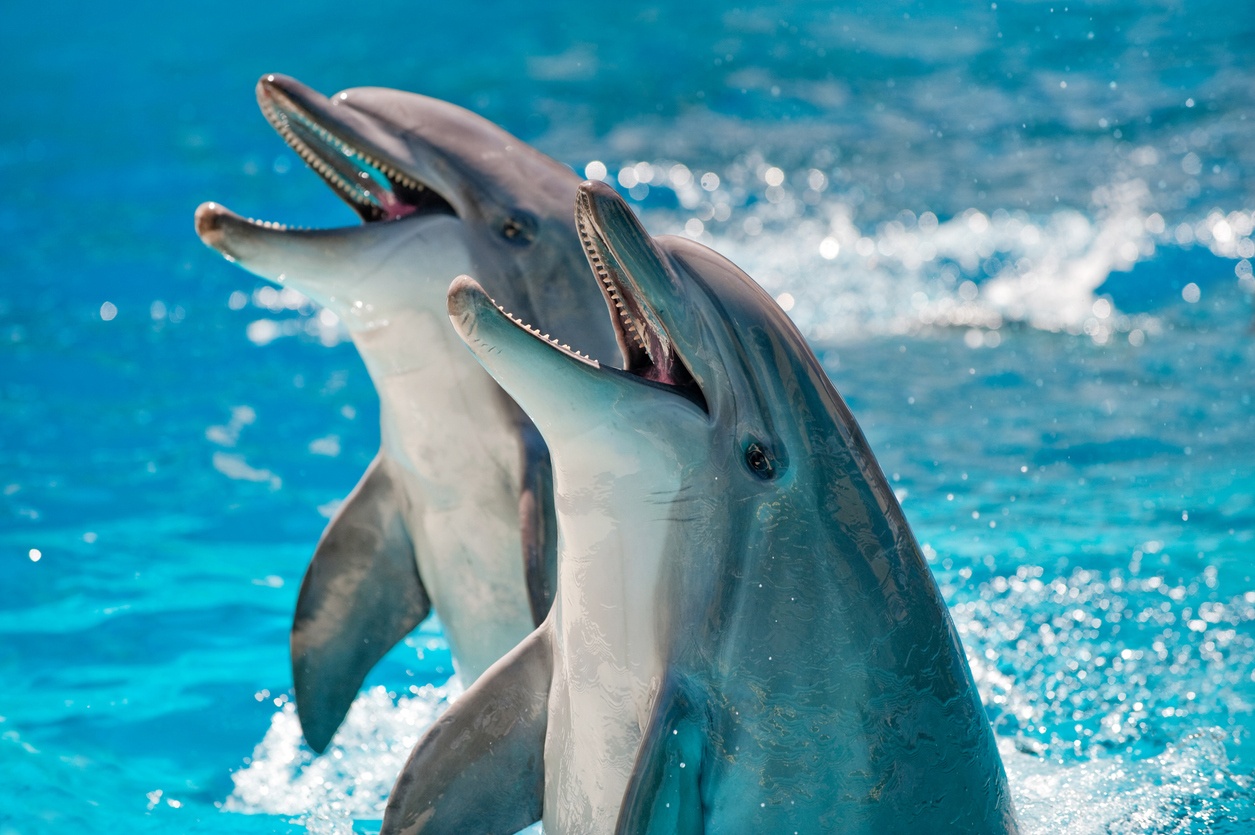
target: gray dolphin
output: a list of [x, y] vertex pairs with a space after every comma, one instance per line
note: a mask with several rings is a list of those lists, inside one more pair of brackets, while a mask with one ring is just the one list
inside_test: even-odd
[[309, 232], [242, 218], [211, 202], [198, 207], [195, 226], [204, 242], [253, 273], [304, 292], [344, 321], [381, 397], [382, 444], [378, 455], [324, 533], [301, 587], [291, 639], [296, 702], [306, 740], [318, 752], [326, 747], [372, 665], [434, 608], [450, 641], [458, 674], [468, 684], [533, 629], [548, 610], [553, 582], [554, 540], [548, 453], [534, 427], [467, 352], [448, 324], [445, 295], [451, 278], [472, 271], [494, 292], [557, 334], [567, 335], [602, 357], [619, 353], [601, 295], [582, 278], [584, 258], [569, 211], [580, 179], [570, 170], [480, 117], [446, 102], [390, 89], [348, 89], [329, 99], [287, 77], [267, 74], [256, 85], [260, 109], [283, 138], [363, 218], [363, 226]]
[[478, 358], [535, 421], [551, 448], [559, 540], [557, 596], [546, 622], [467, 691], [416, 746], [389, 799], [383, 833], [511, 833], [542, 816], [546, 833], [1008, 833], [1018, 830], [994, 738], [944, 602], [898, 504], [853, 417], [794, 325], [764, 292], [725, 258], [685, 238], [651, 238], [609, 186], [582, 185], [576, 216], [592, 267], [616, 310], [627, 351], [626, 371], [609, 368], [553, 343], [494, 304], [473, 280], [461, 277], [450, 289], [450, 317]]

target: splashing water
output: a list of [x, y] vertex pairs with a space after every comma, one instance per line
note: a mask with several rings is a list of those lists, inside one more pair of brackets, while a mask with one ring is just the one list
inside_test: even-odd
[[298, 294], [256, 281], [201, 247], [188, 228], [197, 201], [220, 198], [245, 213], [319, 227], [357, 222], [264, 126], [249, 90], [259, 72], [285, 71], [326, 92], [362, 83], [417, 90], [473, 109], [590, 177], [608, 180], [629, 196], [652, 232], [688, 235], [715, 246], [759, 280], [800, 325], [859, 420], [943, 586], [998, 735], [1026, 833], [1235, 833], [1255, 831], [1252, 743], [1255, 515], [1255, 343], [1250, 334], [1255, 286], [1254, 15], [1221, 0], [839, 6], [814, 0], [739, 6], [708, 0], [630, 8], [622, 4], [444, 4], [422, 9], [385, 1], [374, 10], [409, 47], [385, 51], [333, 6], [222, 2], [210, 6], [84, 5], [68, 18], [29, 3], [7, 8], [5, 58], [18, 70], [0, 108], [0, 346], [0, 673], [0, 831], [370, 832], [410, 743], [454, 697], [447, 652], [402, 647], [377, 668], [328, 757], [303, 749], [290, 706], [287, 637], [299, 582], [322, 527], [378, 449], [376, 395], [339, 322]]
[[399, 700], [382, 687], [371, 688], [357, 697], [329, 749], [317, 757], [304, 743], [294, 705], [290, 702], [273, 715], [270, 727], [247, 766], [233, 775], [234, 791], [223, 806], [230, 811], [293, 815], [300, 816], [310, 832], [333, 833], [350, 830], [353, 819], [381, 819], [384, 800], [418, 738], [461, 692], [454, 683], [439, 687], [424, 686], [411, 696]]
[[[1035, 835], [1099, 833], [1153, 835], [1223, 831], [1255, 813], [1250, 800], [1251, 776], [1232, 770], [1224, 742], [1243, 728], [1255, 706], [1250, 701], [1255, 665], [1255, 591], [1230, 600], [1217, 600], [1215, 571], [1189, 583], [1167, 584], [1159, 577], [1101, 576], [1086, 570], [1044, 581], [1041, 570], [1027, 567], [979, 585], [948, 586], [946, 592], [976, 680], [995, 727], [1023, 831]], [[416, 739], [458, 695], [448, 687], [427, 686], [399, 700], [379, 686], [360, 695], [328, 752], [318, 759], [303, 745], [292, 704], [282, 706], [248, 765], [233, 776], [236, 788], [224, 806], [231, 811], [298, 815], [311, 832], [350, 833], [354, 820], [379, 820], [389, 789]]]

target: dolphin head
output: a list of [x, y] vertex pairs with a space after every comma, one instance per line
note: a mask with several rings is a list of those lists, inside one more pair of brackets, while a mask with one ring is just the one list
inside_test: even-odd
[[656, 444], [676, 450], [673, 458], [728, 480], [724, 488], [751, 494], [805, 479], [815, 446], [830, 447], [836, 437], [861, 446], [863, 437], [800, 333], [774, 301], [733, 263], [700, 244], [676, 236], [651, 237], [619, 196], [606, 184], [588, 182], [579, 187], [575, 220], [586, 256], [611, 309], [622, 359], [622, 369], [606, 367], [538, 333], [492, 300], [469, 278], [460, 278], [450, 289], [450, 312], [455, 325], [482, 362], [549, 437], [556, 460], [562, 447], [605, 433], [619, 440], [648, 437]]
[[853, 616], [848, 628], [858, 632], [874, 616], [888, 629], [929, 611], [945, 632], [944, 607], [896, 499], [853, 417], [798, 330], [774, 301], [733, 263], [698, 243], [675, 237], [652, 238], [616, 193], [603, 183], [584, 183], [579, 190], [575, 219], [590, 264], [613, 310], [624, 368], [608, 368], [548, 338], [498, 307], [470, 278], [459, 278], [450, 289], [449, 309], [456, 328], [486, 368], [532, 418], [550, 445], [557, 487], [576, 479], [606, 482], [631, 471], [636, 485], [617, 502], [670, 506], [656, 517], [668, 540], [669, 590], [696, 595], [672, 608], [705, 613], [725, 611], [747, 590], [725, 578], [775, 572], [780, 588], [795, 585], [794, 599], [804, 599], [823, 586], [833, 598], [820, 605], [826, 614], [865, 610], [865, 617]]
[[196, 213], [196, 230], [204, 242], [247, 269], [273, 281], [293, 286], [345, 317], [370, 305], [378, 308], [407, 304], [442, 313], [447, 282], [459, 272], [475, 272], [489, 289], [535, 321], [558, 331], [568, 326], [591, 342], [589, 350], [614, 351], [607, 329], [588, 323], [587, 311], [603, 307], [594, 289], [575, 279], [583, 258], [568, 210], [579, 180], [572, 171], [482, 118], [452, 104], [416, 94], [381, 88], [353, 88], [328, 98], [293, 79], [272, 73], [259, 79], [256, 95], [263, 114], [285, 141], [362, 218], [363, 226], [329, 230], [295, 230], [276, 223], [247, 220], [214, 203], [201, 204]]

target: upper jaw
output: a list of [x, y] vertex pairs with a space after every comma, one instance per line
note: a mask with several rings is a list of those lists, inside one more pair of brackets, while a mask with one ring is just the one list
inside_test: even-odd
[[[397, 130], [347, 106], [342, 106], [292, 78], [270, 73], [259, 80], [256, 89], [257, 100], [264, 116], [295, 152], [299, 155], [367, 222], [394, 219], [415, 213], [455, 213], [448, 200], [420, 178], [414, 167], [402, 161], [404, 145], [395, 137]], [[390, 151], [385, 145], [397, 145]]]
[[606, 300], [624, 358], [624, 370], [641, 377], [700, 397], [701, 392], [679, 353], [663, 311], [683, 306], [683, 300], [676, 292], [678, 281], [666, 255], [659, 250], [630, 209], [611, 187], [603, 183], [589, 181], [579, 187], [575, 215], [578, 232], [588, 260]]

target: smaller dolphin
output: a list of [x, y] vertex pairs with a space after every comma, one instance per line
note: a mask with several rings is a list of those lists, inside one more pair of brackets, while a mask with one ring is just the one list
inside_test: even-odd
[[297, 289], [337, 314], [346, 325], [380, 395], [382, 444], [378, 455], [325, 531], [302, 584], [291, 639], [296, 702], [306, 741], [318, 752], [326, 747], [372, 665], [434, 608], [444, 625], [460, 678], [468, 684], [532, 630], [548, 611], [553, 585], [554, 539], [548, 453], [535, 428], [474, 360], [448, 326], [445, 295], [450, 279], [471, 270], [494, 292], [556, 334], [568, 335], [601, 357], [618, 353], [602, 295], [583, 278], [583, 255], [569, 211], [580, 179], [574, 173], [486, 120], [449, 103], [397, 90], [362, 88], [346, 90], [329, 99], [292, 79], [268, 74], [256, 84], [260, 109], [283, 138], [363, 218], [363, 226], [311, 231], [244, 219], [212, 202], [196, 210], [196, 230], [204, 242], [257, 275]]
[[576, 215], [589, 262], [615, 308], [628, 362], [621, 372], [554, 344], [498, 307], [472, 279], [459, 278], [450, 289], [449, 315], [476, 356], [534, 419], [551, 448], [559, 541], [557, 597], [546, 622], [472, 686], [417, 744], [388, 801], [383, 833], [512, 833], [542, 816], [547, 835], [673, 833], [1014, 833], [1017, 825], [996, 744], [946, 607], [904, 516], [855, 421], [797, 329], [765, 293], [730, 262], [697, 243], [671, 236], [652, 240], [623, 201], [605, 184], [582, 185]]

